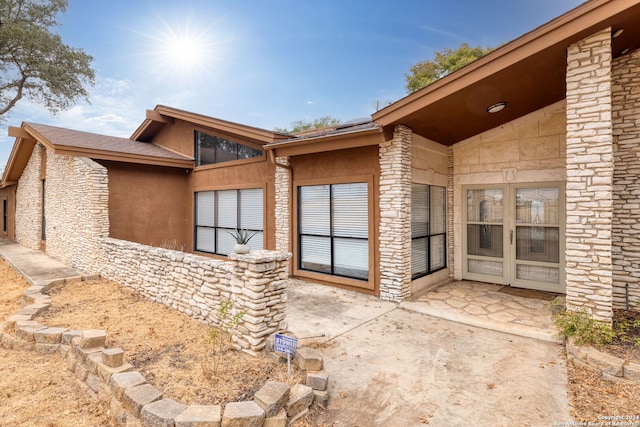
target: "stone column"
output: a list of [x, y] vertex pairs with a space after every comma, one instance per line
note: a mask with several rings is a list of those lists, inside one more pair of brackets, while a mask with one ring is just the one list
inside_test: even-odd
[[568, 47], [567, 74], [567, 121], [566, 166], [567, 171], [566, 194], [566, 263], [567, 307], [574, 310], [585, 309], [596, 319], [605, 322], [612, 322], [612, 223], [613, 147], [611, 111], [612, 107], [611, 86], [611, 29], [607, 28]]
[[393, 139], [382, 143], [379, 150], [380, 162], [379, 202], [380, 216], [379, 239], [380, 274], [380, 298], [384, 300], [399, 302], [409, 297], [411, 293], [411, 154], [412, 132], [408, 127], [401, 125], [395, 128]]
[[42, 153], [45, 149], [42, 145], [36, 144], [29, 160], [18, 182], [16, 192], [16, 203], [15, 226], [16, 242], [31, 249], [40, 250], [40, 245], [42, 234], [42, 183], [41, 179], [42, 163]]
[[447, 228], [447, 265], [449, 272], [449, 278], [453, 278], [454, 274], [454, 264], [455, 260], [454, 253], [454, 246], [455, 244], [454, 235], [454, 157], [453, 148], [448, 146], [448, 159], [447, 182], [447, 190], [446, 188], [447, 196], [446, 202]]
[[234, 347], [250, 354], [255, 354], [264, 349], [267, 336], [285, 327], [286, 290], [289, 267], [288, 262], [290, 252], [262, 251], [252, 251], [248, 254], [238, 254], [232, 251], [228, 257], [233, 264], [233, 271], [230, 283], [231, 287], [231, 298], [236, 312], [246, 311], [236, 329], [232, 331]]
[[275, 236], [276, 244], [275, 249], [279, 251], [290, 252], [290, 231], [291, 193], [291, 173], [289, 169], [276, 165], [290, 166], [290, 162], [289, 157], [276, 157], [275, 182]]
[[640, 181], [638, 177], [640, 170], [640, 159], [638, 155], [638, 143], [640, 139], [640, 124], [638, 113], [640, 108], [640, 51], [636, 50], [613, 60], [612, 115], [614, 130], [614, 181], [613, 256], [613, 290], [614, 308], [625, 308], [627, 303], [627, 292], [626, 285], [628, 285], [629, 306], [638, 309], [640, 300], [640, 218]]

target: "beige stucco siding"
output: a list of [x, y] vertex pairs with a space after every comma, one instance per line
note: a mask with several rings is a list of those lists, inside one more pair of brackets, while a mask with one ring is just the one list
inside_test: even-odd
[[[453, 157], [454, 191], [453, 230], [461, 231], [463, 226], [462, 209], [463, 198], [462, 186], [476, 184], [527, 183], [544, 182], [562, 182], [566, 180], [565, 165], [566, 127], [565, 102], [561, 101], [456, 144], [452, 147]], [[454, 278], [462, 279], [463, 255], [462, 232], [454, 233]]]

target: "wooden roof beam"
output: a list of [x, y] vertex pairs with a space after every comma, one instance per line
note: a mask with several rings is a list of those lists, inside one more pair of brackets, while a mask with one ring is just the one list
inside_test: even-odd
[[170, 124], [174, 123], [174, 119], [163, 115], [154, 110], [146, 110], [146, 119], [156, 122], [168, 124]]
[[8, 129], [8, 136], [10, 137], [21, 138], [35, 141], [35, 138], [27, 132], [24, 128], [20, 127], [13, 126], [9, 126]]

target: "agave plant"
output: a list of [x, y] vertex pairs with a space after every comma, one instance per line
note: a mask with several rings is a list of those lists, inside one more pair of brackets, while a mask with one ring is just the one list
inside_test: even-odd
[[258, 233], [255, 231], [251, 231], [244, 229], [245, 230], [237, 229], [229, 233], [235, 240], [237, 244], [244, 245], [248, 244], [252, 237], [256, 235]]

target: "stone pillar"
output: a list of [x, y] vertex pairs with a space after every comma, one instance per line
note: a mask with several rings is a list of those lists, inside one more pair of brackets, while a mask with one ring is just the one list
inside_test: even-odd
[[286, 292], [290, 252], [263, 251], [252, 251], [248, 254], [238, 254], [232, 251], [228, 257], [233, 264], [233, 271], [230, 283], [231, 287], [231, 299], [234, 305], [234, 312], [246, 311], [236, 329], [232, 331], [234, 347], [239, 350], [252, 354], [262, 350], [265, 346], [267, 336], [281, 329], [285, 329]]
[[42, 153], [45, 149], [42, 145], [36, 144], [33, 150], [30, 158], [18, 182], [16, 192], [16, 198], [15, 231], [17, 243], [34, 250], [40, 250], [40, 245], [42, 234], [42, 183], [41, 179], [42, 165]]
[[407, 126], [400, 125], [395, 128], [393, 139], [382, 143], [379, 150], [380, 160], [379, 204], [380, 214], [379, 241], [380, 273], [380, 298], [384, 300], [399, 302], [409, 297], [411, 293], [411, 157], [412, 131]]
[[275, 245], [276, 251], [282, 251], [286, 252], [290, 251], [290, 230], [291, 194], [291, 174], [289, 169], [278, 166], [277, 164], [289, 167], [290, 163], [289, 157], [276, 157], [275, 182]]
[[452, 147], [448, 147], [448, 159], [447, 182], [447, 186], [446, 190], [447, 194], [446, 204], [447, 226], [447, 265], [449, 272], [449, 278], [453, 278], [454, 274], [455, 259], [454, 254], [454, 243], [455, 245], [454, 234], [455, 230], [454, 225], [454, 155]]
[[638, 155], [638, 143], [640, 139], [640, 124], [638, 113], [640, 108], [640, 51], [636, 50], [613, 60], [612, 112], [614, 143], [614, 190], [613, 201], [614, 207], [613, 230], [613, 297], [614, 308], [625, 308], [627, 303], [627, 286], [628, 284], [629, 306], [640, 310], [640, 233], [640, 181], [638, 177], [640, 170], [640, 159]]
[[585, 309], [597, 320], [610, 323], [612, 318], [612, 223], [613, 147], [611, 111], [612, 107], [611, 86], [611, 29], [607, 28], [568, 47], [566, 112], [567, 116], [566, 170], [567, 174], [566, 191], [566, 263], [567, 307], [574, 310]]

